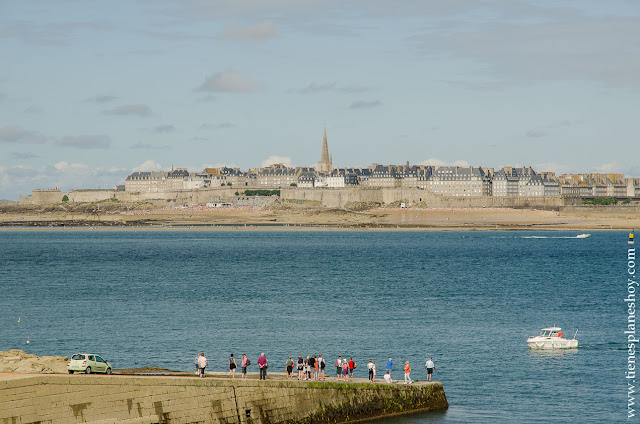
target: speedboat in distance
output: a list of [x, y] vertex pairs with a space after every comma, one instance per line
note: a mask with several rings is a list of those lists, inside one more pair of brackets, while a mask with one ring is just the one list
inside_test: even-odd
[[578, 235], [577, 234], [576, 238], [586, 238], [590, 237], [591, 234], [583, 233]]
[[575, 337], [572, 339], [565, 339], [560, 327], [551, 327], [547, 328], [543, 328], [538, 336], [528, 338], [527, 343], [531, 349], [547, 350], [577, 348], [578, 346], [578, 341]]

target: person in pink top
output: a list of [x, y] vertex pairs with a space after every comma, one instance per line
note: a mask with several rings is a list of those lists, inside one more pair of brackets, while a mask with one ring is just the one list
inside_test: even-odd
[[260, 372], [260, 380], [266, 380], [267, 369], [268, 367], [268, 362], [265, 356], [265, 352], [262, 352], [260, 357], [258, 360], [258, 364]]
[[250, 363], [247, 357], [246, 358], [246, 354], [244, 354], [243, 353], [241, 362], [242, 370], [242, 378], [246, 379], [247, 369], [247, 367]]

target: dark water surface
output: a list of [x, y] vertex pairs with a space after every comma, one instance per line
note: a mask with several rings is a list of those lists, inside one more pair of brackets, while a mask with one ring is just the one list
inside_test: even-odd
[[[247, 353], [255, 365], [258, 353], [266, 352], [273, 370], [280, 371], [288, 355], [323, 353], [330, 368], [338, 355], [353, 356], [360, 366], [355, 372], [365, 378], [367, 360], [373, 359], [382, 371], [389, 356], [394, 358], [394, 378], [402, 378], [401, 364], [408, 359], [413, 367], [412, 378], [424, 380], [424, 358], [433, 356], [437, 369], [436, 379], [442, 381], [451, 407], [446, 413], [430, 413], [384, 421], [388, 423], [541, 422], [621, 422], [626, 420], [625, 346], [626, 232], [601, 232], [587, 239], [569, 238], [577, 233], [485, 232], [403, 232], [95, 231], [0, 231], [0, 350], [17, 348], [41, 355], [70, 355], [79, 351], [102, 353], [117, 368], [152, 366], [191, 371], [195, 351], [205, 351], [212, 370], [225, 370], [229, 353]], [[570, 337], [577, 327], [581, 349], [554, 353], [530, 352], [524, 339], [555, 323]]]

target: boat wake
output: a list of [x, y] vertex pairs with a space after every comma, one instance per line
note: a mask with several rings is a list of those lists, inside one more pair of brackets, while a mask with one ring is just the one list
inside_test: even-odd
[[627, 346], [628, 345], [614, 342], [608, 342], [610, 343], [595, 344], [579, 345], [578, 347], [582, 350], [588, 349], [589, 350], [627, 350]]
[[522, 236], [518, 238], [531, 239], [576, 239], [583, 238], [585, 237], [573, 236]]

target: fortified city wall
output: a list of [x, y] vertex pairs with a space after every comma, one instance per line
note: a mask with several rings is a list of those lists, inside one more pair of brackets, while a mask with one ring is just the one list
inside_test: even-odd
[[178, 205], [203, 204], [236, 197], [234, 193], [238, 190], [234, 188], [213, 188], [211, 189], [185, 190], [150, 193], [148, 192], [135, 193], [122, 191], [104, 190], [89, 190], [75, 191], [71, 190], [68, 194], [70, 202], [83, 203], [98, 202], [108, 200], [117, 200], [123, 202], [150, 202], [157, 206]]
[[466, 197], [447, 197], [424, 190], [391, 188], [369, 189], [345, 188], [347, 189], [281, 189], [281, 199], [318, 201], [327, 207], [344, 207], [347, 203], [366, 202], [372, 202], [386, 204], [397, 202], [407, 202], [418, 203], [422, 206], [438, 208], [498, 207], [521, 208], [527, 207], [546, 208], [556, 208], [581, 201], [578, 199], [569, 199], [558, 196], [538, 197], [496, 197], [488, 196]]
[[627, 219], [631, 218], [635, 216], [640, 216], [640, 205], [617, 205], [613, 206], [607, 205], [589, 205], [587, 206], [565, 206], [560, 209], [563, 213], [588, 217], [596, 217], [605, 215], [611, 217], [617, 217]]
[[[418, 189], [386, 188], [346, 188], [342, 189], [320, 188], [307, 189], [295, 188], [282, 188], [280, 191], [282, 200], [304, 200], [320, 202], [324, 207], [342, 208], [349, 203], [371, 203], [388, 204], [400, 202], [418, 203], [422, 206], [442, 208], [493, 207], [524, 208], [530, 207], [555, 209], [565, 206], [582, 204], [580, 198], [564, 198], [559, 196], [537, 197], [496, 197], [488, 196], [466, 197], [447, 197]], [[34, 204], [43, 204], [60, 203], [63, 196], [67, 194], [71, 203], [87, 203], [114, 200], [125, 202], [148, 202], [156, 206], [203, 204], [220, 201], [237, 201], [236, 191], [242, 193], [242, 189], [232, 187], [226, 188], [216, 188], [159, 192], [144, 192], [138, 193], [109, 190], [84, 190], [67, 192], [34, 190], [30, 202]], [[243, 205], [251, 204], [245, 199]]]
[[235, 380], [210, 378], [76, 375], [45, 375], [4, 380], [0, 380], [0, 423], [4, 424], [93, 422], [107, 423], [126, 422], [139, 424], [162, 423], [288, 424], [303, 423], [335, 423], [402, 413], [430, 410], [446, 410], [448, 406], [442, 383], [415, 383], [411, 385], [319, 382], [313, 383], [277, 380]]

